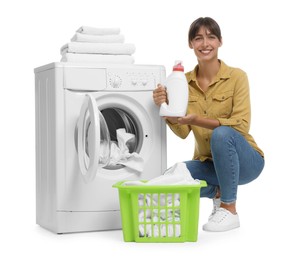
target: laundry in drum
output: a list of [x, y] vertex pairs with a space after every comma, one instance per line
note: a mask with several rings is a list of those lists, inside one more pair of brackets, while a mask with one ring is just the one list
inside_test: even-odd
[[107, 108], [101, 111], [103, 117], [104, 117], [109, 133], [111, 142], [118, 142], [117, 135], [117, 130], [120, 129], [125, 129], [126, 133], [131, 134], [129, 139], [127, 136], [126, 144], [128, 148], [130, 153], [137, 152], [138, 152], [140, 148], [139, 141], [139, 132], [134, 119], [129, 113], [122, 109], [114, 107], [110, 108]]
[[133, 145], [135, 141], [135, 135], [131, 133], [126, 133], [126, 129], [122, 128], [116, 130], [116, 136], [117, 141], [111, 141], [110, 146], [110, 159], [108, 164], [107, 167], [112, 167], [117, 165], [121, 165], [131, 169], [139, 173], [143, 171], [144, 167], [144, 161], [142, 157], [136, 152], [130, 153], [130, 151], [129, 147]]

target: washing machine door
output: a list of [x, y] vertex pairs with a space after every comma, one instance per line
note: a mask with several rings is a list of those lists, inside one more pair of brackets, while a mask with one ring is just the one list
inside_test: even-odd
[[97, 173], [97, 169], [104, 167], [109, 163], [110, 157], [110, 135], [107, 126], [106, 122], [102, 114], [99, 110], [95, 99], [89, 94], [87, 94], [84, 102], [81, 108], [80, 114], [77, 125], [78, 131], [77, 145], [78, 157], [79, 165], [82, 177], [86, 183], [93, 181]]

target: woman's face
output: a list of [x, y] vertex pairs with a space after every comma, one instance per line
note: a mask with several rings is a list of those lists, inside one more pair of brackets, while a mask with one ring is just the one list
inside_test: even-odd
[[198, 60], [201, 61], [208, 61], [213, 59], [217, 59], [218, 53], [218, 49], [222, 44], [222, 42], [213, 34], [205, 27], [204, 26], [200, 28], [200, 29], [196, 35], [191, 41], [189, 45], [189, 47], [193, 49]]

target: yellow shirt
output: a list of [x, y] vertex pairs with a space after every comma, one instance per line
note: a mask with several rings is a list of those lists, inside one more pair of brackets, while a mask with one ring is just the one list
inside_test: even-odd
[[[189, 99], [188, 103], [187, 114], [196, 114], [205, 118], [217, 119], [220, 123], [220, 125], [229, 126], [235, 129], [242, 134], [252, 147], [264, 156], [263, 152], [257, 145], [253, 137], [249, 134], [251, 115], [251, 110], [248, 79], [246, 73], [240, 69], [227, 66], [223, 61], [220, 61], [221, 65], [218, 73], [206, 92], [203, 92], [198, 85], [197, 78], [197, 74], [198, 64], [193, 71], [186, 73], [186, 77], [188, 82], [189, 92]], [[202, 161], [212, 158], [210, 146], [210, 141], [212, 133], [212, 130], [192, 125], [185, 125], [173, 124], [166, 122], [176, 135], [184, 139], [188, 136], [188, 134], [192, 131], [195, 137], [195, 149], [193, 159], [198, 159]]]

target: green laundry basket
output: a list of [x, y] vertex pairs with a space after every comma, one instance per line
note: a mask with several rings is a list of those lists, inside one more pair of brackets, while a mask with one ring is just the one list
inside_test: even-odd
[[193, 242], [197, 241], [198, 231], [200, 188], [207, 186], [206, 181], [200, 181], [200, 184], [188, 185], [150, 185], [139, 185], [129, 186], [123, 185], [125, 181], [121, 181], [112, 186], [118, 188], [122, 222], [123, 236], [125, 242]]

